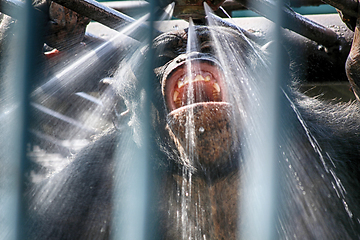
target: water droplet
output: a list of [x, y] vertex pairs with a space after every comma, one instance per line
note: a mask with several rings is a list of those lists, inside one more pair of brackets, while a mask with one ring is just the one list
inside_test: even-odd
[[202, 133], [206, 130], [202, 127], [200, 127], [199, 130], [200, 133]]

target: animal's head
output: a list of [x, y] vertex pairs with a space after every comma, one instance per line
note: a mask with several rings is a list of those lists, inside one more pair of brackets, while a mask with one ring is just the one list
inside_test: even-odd
[[[259, 69], [263, 69], [267, 60], [258, 58], [265, 56], [259, 46], [247, 37], [239, 30], [226, 27], [210, 27], [200, 26], [195, 28], [195, 36], [198, 46], [187, 52], [188, 34], [188, 29], [161, 34], [153, 42], [155, 61], [154, 71], [156, 76], [152, 93], [152, 101], [156, 110], [153, 115], [155, 131], [159, 136], [160, 141], [169, 141], [173, 142], [162, 148], [169, 153], [177, 152], [181, 157], [173, 157], [178, 164], [189, 167], [195, 171], [200, 170], [205, 173], [214, 169], [227, 169], [229, 165], [236, 164], [239, 150], [242, 128], [243, 110], [246, 102], [250, 100], [246, 88], [258, 79], [261, 74], [257, 76]], [[142, 66], [140, 62], [144, 57], [138, 57], [135, 62], [132, 72], [137, 75]], [[132, 82], [121, 89], [136, 88], [136, 84]], [[137, 96], [127, 102], [131, 105], [142, 97]]]
[[241, 132], [241, 115], [238, 100], [245, 102], [247, 97], [244, 89], [240, 83], [246, 76], [257, 71], [260, 65], [259, 53], [255, 53], [257, 46], [240, 31], [226, 27], [202, 27], [195, 28], [197, 46], [193, 47], [193, 51], [187, 52], [188, 36], [188, 29], [164, 34], [154, 40], [155, 55], [157, 59], [157, 65], [155, 71], [161, 90], [161, 94], [164, 102], [167, 127], [177, 147], [182, 154], [183, 164], [189, 165], [195, 168], [204, 170], [216, 168], [223, 168], [231, 164], [240, 147], [239, 140]]

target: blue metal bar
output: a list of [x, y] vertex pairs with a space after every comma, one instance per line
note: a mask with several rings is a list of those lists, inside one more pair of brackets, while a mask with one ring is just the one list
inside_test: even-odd
[[[136, 139], [131, 130], [128, 133], [126, 130], [121, 133], [119, 146], [121, 146], [121, 151], [117, 152], [116, 164], [115, 205], [114, 224], [116, 224], [115, 229], [119, 229], [112, 237], [115, 239], [132, 239], [137, 240], [158, 239], [156, 236], [156, 222], [152, 210], [155, 203], [154, 201], [155, 176], [153, 170], [154, 163], [151, 157], [152, 153], [151, 112], [150, 114], [151, 102], [151, 83], [153, 80], [154, 74], [152, 65], [154, 56], [150, 46], [149, 49], [143, 56], [139, 51], [140, 56], [138, 66], [141, 61], [141, 71], [145, 72], [139, 80], [141, 88], [138, 90], [139, 100], [141, 107], [136, 113], [139, 124], [138, 130], [141, 134], [141, 139]], [[157, 35], [153, 25], [155, 17], [154, 13], [156, 4], [155, 0], [150, 2], [150, 11], [149, 28], [145, 31], [140, 31], [142, 35], [148, 37], [144, 41], [144, 45], [151, 46], [153, 38]], [[124, 168], [127, 169], [124, 173]]]
[[39, 41], [42, 31], [41, 27], [45, 25], [39, 22], [43, 19], [35, 14], [30, 1], [26, 1], [22, 8], [9, 9], [10, 15], [15, 16], [18, 20], [14, 28], [13, 37], [7, 47], [10, 51], [8, 59], [1, 59], [2, 63], [6, 63], [7, 67], [1, 83], [5, 88], [2, 98], [3, 102], [0, 109], [3, 116], [1, 120], [3, 130], [0, 143], [1, 157], [1, 164], [4, 170], [2, 177], [5, 181], [6, 185], [4, 187], [6, 194], [1, 196], [3, 203], [1, 210], [5, 215], [1, 215], [6, 217], [6, 222], [0, 221], [0, 225], [5, 225], [4, 231], [6, 235], [6, 239], [26, 239], [26, 230], [28, 202], [24, 197], [24, 193], [26, 185], [26, 180], [25, 176], [29, 169], [29, 163], [26, 154], [26, 145], [29, 139], [27, 129], [30, 117], [29, 108], [29, 85], [34, 74], [36, 50], [41, 50], [43, 41]]
[[[284, 20], [284, 14], [282, 10], [283, 2], [280, 0], [274, 7], [270, 17], [274, 21], [275, 25], [273, 30], [272, 39], [266, 39], [269, 41], [273, 41], [273, 45], [270, 49], [272, 54], [270, 57], [272, 63], [270, 74], [264, 71], [264, 82], [260, 84], [257, 95], [259, 99], [256, 106], [250, 107], [251, 111], [249, 115], [253, 116], [254, 120], [251, 132], [247, 136], [250, 140], [250, 144], [247, 150], [245, 164], [246, 172], [245, 170], [244, 197], [240, 200], [245, 201], [240, 204], [242, 214], [242, 219], [246, 219], [244, 224], [239, 226], [241, 235], [240, 239], [259, 240], [257, 239], [268, 240], [278, 239], [276, 228], [277, 223], [279, 187], [278, 166], [278, 153], [280, 144], [279, 137], [280, 129], [286, 127], [281, 118], [283, 109], [281, 99], [281, 89], [288, 79], [286, 78], [287, 74], [283, 72], [287, 65], [283, 63], [284, 60], [280, 44], [282, 36], [281, 27]], [[259, 9], [267, 7], [263, 5], [253, 5], [254, 8]], [[261, 151], [258, 150], [261, 145]]]

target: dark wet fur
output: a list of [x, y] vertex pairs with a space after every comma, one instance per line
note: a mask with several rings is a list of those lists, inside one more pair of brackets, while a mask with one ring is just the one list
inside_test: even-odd
[[[358, 103], [340, 104], [327, 103], [307, 97], [295, 91], [285, 89], [291, 101], [283, 95], [282, 107], [286, 115], [280, 117], [281, 125], [287, 126], [279, 132], [280, 140], [278, 170], [281, 185], [278, 198], [278, 222], [276, 226], [279, 239], [360, 239], [360, 228], [358, 218], [360, 213], [359, 204], [360, 197], [359, 170], [360, 146], [359, 129], [360, 123]], [[31, 213], [30, 236], [34, 239], [107, 239], [114, 229], [111, 229], [112, 196], [114, 157], [115, 147], [119, 153], [123, 151], [124, 146], [118, 143], [125, 141], [121, 130], [114, 129], [104, 134], [80, 152], [71, 164], [62, 171], [34, 187], [27, 195], [32, 198]], [[228, 239], [234, 239], [237, 232], [237, 203], [241, 192], [238, 191], [241, 178], [241, 165], [235, 164], [216, 177], [203, 172], [199, 169], [184, 169], [193, 172], [191, 188], [193, 195], [189, 206], [187, 226], [176, 225], [176, 212], [180, 207], [178, 192], [186, 181], [187, 176], [179, 159], [180, 155], [165, 128], [167, 111], [161, 96], [161, 89], [158, 78], [154, 84], [152, 121], [154, 129], [154, 142], [158, 147], [154, 151], [152, 157], [157, 159], [154, 167], [158, 174], [159, 186], [157, 209], [159, 230], [157, 239], [182, 239], [182, 228], [191, 229], [192, 233], [186, 232], [185, 238]], [[160, 36], [156, 41], [154, 46], [161, 54], [155, 73], [161, 76], [164, 64], [185, 51], [186, 41], [184, 31]], [[127, 83], [113, 88], [124, 98], [128, 108], [133, 111], [131, 116], [136, 119], [137, 84], [136, 79], [125, 76]], [[47, 198], [45, 191], [56, 187], [60, 187], [57, 193]], [[206, 27], [197, 31], [206, 40]], [[137, 127], [125, 125], [121, 128], [130, 128], [134, 133]], [[197, 219], [196, 210], [203, 213], [202, 219]], [[318, 153], [314, 150], [311, 141], [320, 149]], [[239, 216], [240, 223], [247, 222]], [[320, 154], [325, 158], [321, 161]], [[306, 124], [306, 129], [300, 122]], [[299, 112], [296, 116], [294, 109]], [[242, 41], [238, 35], [237, 40]]]

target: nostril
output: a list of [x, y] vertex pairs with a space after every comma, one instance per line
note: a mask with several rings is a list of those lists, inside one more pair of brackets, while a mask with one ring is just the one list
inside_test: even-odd
[[187, 59], [185, 58], [180, 58], [176, 60], [176, 64], [177, 62], [178, 64], [185, 61]]
[[178, 58], [174, 61], [178, 64], [182, 62], [185, 62], [187, 60], [191, 60], [196, 59], [200, 57], [201, 53], [197, 52], [191, 52], [187, 54], [185, 54], [187, 55], [183, 54], [179, 56], [178, 57]]

